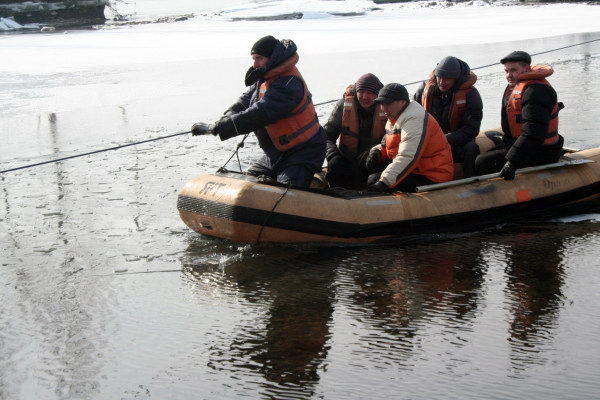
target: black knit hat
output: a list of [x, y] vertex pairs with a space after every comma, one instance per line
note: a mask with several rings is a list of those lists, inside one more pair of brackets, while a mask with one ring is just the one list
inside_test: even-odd
[[527, 64], [531, 64], [531, 57], [527, 52], [521, 51], [514, 51], [509, 54], [500, 60], [501, 63], [504, 64], [507, 62], [524, 62]]
[[451, 56], [447, 56], [440, 61], [437, 65], [433, 74], [437, 77], [449, 79], [458, 79], [462, 73], [461, 66], [459, 60], [455, 57]]
[[402, 100], [409, 102], [409, 96], [406, 88], [402, 85], [398, 83], [391, 83], [386, 85], [379, 91], [378, 96], [374, 101], [377, 103], [387, 104], [395, 101]]
[[279, 41], [273, 36], [269, 35], [262, 38], [255, 42], [251, 50], [251, 54], [257, 54], [269, 58], [272, 54], [275, 47]]
[[378, 94], [379, 90], [383, 87], [383, 85], [378, 78], [373, 73], [367, 73], [363, 75], [356, 81], [355, 86], [356, 91], [369, 91], [373, 93]]

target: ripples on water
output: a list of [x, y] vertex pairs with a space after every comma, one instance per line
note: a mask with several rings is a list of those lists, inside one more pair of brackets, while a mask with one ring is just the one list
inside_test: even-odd
[[[347, 248], [292, 247], [241, 245], [198, 236], [183, 226], [174, 209], [178, 190], [188, 178], [221, 165], [230, 153], [225, 144], [211, 144], [201, 150], [185, 141], [170, 140], [156, 147], [149, 145], [0, 176], [0, 243], [2, 247], [0, 286], [0, 399], [141, 399], [320, 398], [501, 399], [555, 398], [592, 399], [600, 389], [597, 378], [598, 361], [600, 236], [598, 214], [495, 229], [411, 244]], [[598, 57], [581, 57], [555, 65], [558, 77], [553, 81], [567, 106], [560, 115], [570, 146], [598, 146], [594, 109], [599, 105]], [[60, 148], [61, 118], [49, 119], [55, 147]], [[491, 105], [501, 88], [481, 84], [484, 97]], [[117, 268], [140, 274], [118, 276], [111, 272]], [[482, 82], [498, 81], [497, 73], [482, 76]], [[252, 159], [254, 149], [248, 145], [241, 158]], [[148, 274], [144, 271], [181, 270], [177, 272]]]

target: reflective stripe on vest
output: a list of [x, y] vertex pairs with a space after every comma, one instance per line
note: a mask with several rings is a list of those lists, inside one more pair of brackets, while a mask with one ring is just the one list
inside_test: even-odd
[[[358, 100], [352, 84], [346, 90], [344, 97], [342, 120], [342, 130], [340, 133], [339, 145], [345, 155], [357, 156], [359, 144], [360, 124], [358, 114]], [[381, 105], [375, 104], [371, 134], [371, 138], [376, 139], [382, 138], [385, 134], [385, 125], [387, 118], [383, 112]]]
[[[466, 96], [472, 89], [471, 87], [464, 89], [459, 89], [453, 92], [449, 113], [449, 132], [451, 132], [459, 129], [460, 127], [463, 115], [466, 109]], [[421, 104], [426, 111], [432, 114], [434, 87], [436, 86], [435, 81], [430, 79], [426, 82], [421, 99]], [[442, 125], [441, 121], [438, 122]]]
[[286, 151], [297, 145], [306, 141], [312, 137], [319, 131], [320, 127], [319, 121], [308, 89], [302, 77], [296, 67], [293, 66], [282, 74], [271, 77], [260, 85], [258, 98], [259, 100], [263, 98], [268, 89], [270, 84], [275, 78], [284, 76], [297, 77], [302, 81], [304, 89], [304, 94], [302, 99], [298, 105], [293, 109], [290, 115], [266, 126], [265, 128], [271, 140], [276, 148], [280, 151]]
[[[505, 91], [505, 96], [509, 96], [506, 108], [507, 118], [509, 125], [511, 136], [515, 139], [521, 135], [523, 130], [522, 115], [522, 97], [527, 87], [531, 84], [541, 84], [551, 86], [549, 82], [544, 78], [552, 74], [552, 69], [547, 66], [532, 66], [532, 71], [519, 77], [527, 77], [528, 79], [519, 80], [512, 90], [509, 86]], [[559, 141], [558, 128], [558, 122], [559, 104], [555, 102], [551, 114], [551, 118], [548, 123], [548, 128], [546, 133], [546, 137], [543, 144], [548, 145], [554, 144]]]

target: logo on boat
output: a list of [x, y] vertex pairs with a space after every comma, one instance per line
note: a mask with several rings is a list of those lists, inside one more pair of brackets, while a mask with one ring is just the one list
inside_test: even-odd
[[557, 189], [561, 187], [561, 183], [556, 181], [552, 181], [547, 179], [546, 178], [543, 182], [544, 187], [550, 189]]
[[200, 190], [199, 194], [201, 195], [210, 196], [215, 196], [218, 191], [223, 187], [227, 185], [224, 183], [214, 182], [210, 181], [210, 182], [205, 183], [204, 187]]

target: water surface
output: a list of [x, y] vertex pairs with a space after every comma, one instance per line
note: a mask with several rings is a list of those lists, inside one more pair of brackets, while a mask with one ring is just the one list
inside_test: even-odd
[[[241, 245], [198, 236], [180, 221], [175, 207], [178, 190], [188, 178], [217, 169], [229, 156], [235, 143], [178, 138], [0, 175], [0, 399], [229, 399], [233, 398], [322, 399], [352, 398], [461, 399], [597, 399], [600, 338], [600, 220], [598, 214], [520, 226], [493, 227], [487, 231], [405, 245], [336, 248]], [[198, 114], [186, 93], [163, 98], [158, 105], [109, 106], [70, 112], [41, 113], [32, 121], [28, 110], [18, 117], [7, 109], [1, 130], [0, 167], [20, 165], [125, 140], [173, 131], [179, 122]], [[599, 147], [596, 112], [600, 106], [598, 45], [552, 55], [556, 73], [552, 81], [566, 107], [561, 113], [561, 130], [569, 147]], [[504, 82], [500, 68], [481, 71], [478, 85], [485, 103], [485, 126], [495, 126]], [[45, 92], [15, 75], [12, 83], [3, 80], [6, 90], [31, 95]], [[489, 57], [484, 46], [455, 47], [456, 54], [472, 54], [472, 66]], [[414, 49], [415, 65], [423, 66], [440, 55], [439, 49]], [[255, 139], [241, 151], [244, 167], [257, 155]], [[101, 83], [103, 78], [74, 73], [82, 84]], [[552, 43], [575, 43], [588, 35], [572, 35]], [[498, 43], [499, 54], [524, 44]], [[527, 45], [541, 49], [549, 43], [533, 40]], [[160, 120], [163, 131], [150, 130]], [[115, 270], [139, 273], [116, 275]]]

